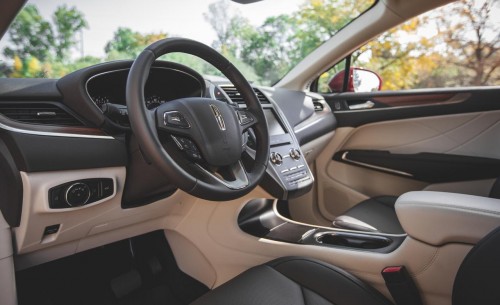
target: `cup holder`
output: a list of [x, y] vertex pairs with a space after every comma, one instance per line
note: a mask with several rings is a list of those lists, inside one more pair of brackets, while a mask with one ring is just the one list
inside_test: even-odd
[[362, 234], [351, 233], [341, 232], [322, 232], [315, 235], [316, 242], [320, 244], [353, 248], [364, 249], [377, 249], [384, 248], [388, 246], [392, 243], [392, 240], [386, 237], [382, 236]]

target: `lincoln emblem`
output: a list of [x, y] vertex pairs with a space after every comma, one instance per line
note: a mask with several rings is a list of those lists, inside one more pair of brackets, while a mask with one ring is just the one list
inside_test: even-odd
[[225, 131], [226, 129], [225, 123], [222, 115], [220, 111], [215, 105], [211, 104], [210, 103], [210, 107], [213, 113], [218, 125], [220, 129], [220, 130]]

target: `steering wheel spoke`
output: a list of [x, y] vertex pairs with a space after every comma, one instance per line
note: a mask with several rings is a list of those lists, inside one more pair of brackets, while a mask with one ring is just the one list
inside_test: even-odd
[[198, 163], [193, 163], [201, 173], [211, 180], [221, 184], [232, 190], [239, 190], [244, 188], [248, 186], [250, 182], [248, 175], [241, 161], [239, 161], [231, 165], [220, 168], [218, 168], [214, 171], [209, 170], [204, 167]]
[[243, 133], [245, 132], [250, 128], [254, 126], [259, 122], [257, 118], [250, 110], [246, 109], [237, 109], [236, 112], [237, 117]]
[[172, 134], [191, 137], [191, 133], [193, 132], [192, 125], [191, 119], [181, 111], [177, 110], [173, 107], [163, 107], [161, 106], [156, 109], [156, 126], [159, 131], [163, 131]]

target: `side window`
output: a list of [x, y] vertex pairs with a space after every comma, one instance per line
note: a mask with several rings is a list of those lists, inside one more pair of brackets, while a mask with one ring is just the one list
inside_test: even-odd
[[[345, 70], [346, 59], [345, 59], [338, 63], [322, 74], [320, 76], [318, 80], [318, 92], [325, 93], [334, 92], [334, 91], [338, 92], [342, 91], [333, 90], [330, 88], [330, 84], [336, 75], [339, 80], [342, 76], [340, 74], [344, 75], [343, 74], [344, 69]], [[342, 87], [343, 83], [340, 83], [340, 87]]]
[[[495, 16], [500, 12], [496, 1], [480, 1], [462, 0], [432, 11], [412, 19], [384, 33], [356, 51], [351, 56], [351, 80], [356, 83], [356, 69], [369, 70], [377, 74], [382, 81], [380, 90], [398, 90], [424, 88], [457, 87], [462, 86], [495, 86], [500, 85], [500, 24]], [[369, 86], [356, 89], [355, 85], [350, 87], [348, 91], [372, 91], [373, 87]], [[318, 92], [334, 92], [326, 85], [326, 91], [324, 86], [318, 86]], [[332, 76], [330, 70], [321, 75], [320, 80]], [[358, 81], [366, 81], [367, 72], [360, 76], [358, 72]]]

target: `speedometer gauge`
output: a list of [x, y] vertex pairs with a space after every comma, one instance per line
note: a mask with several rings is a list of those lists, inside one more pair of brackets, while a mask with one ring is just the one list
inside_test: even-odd
[[165, 103], [165, 100], [162, 98], [156, 95], [154, 95], [146, 97], [146, 105], [147, 109], [153, 109], [159, 106], [164, 103]]
[[104, 104], [109, 103], [109, 98], [106, 96], [93, 96], [91, 98], [96, 105], [100, 108], [104, 105]]

